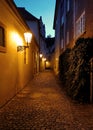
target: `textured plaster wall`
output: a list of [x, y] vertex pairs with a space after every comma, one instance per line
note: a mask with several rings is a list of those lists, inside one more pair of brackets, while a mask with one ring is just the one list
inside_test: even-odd
[[[32, 57], [31, 46], [27, 51], [27, 57], [29, 61], [26, 65], [24, 61], [25, 52], [24, 51], [20, 52], [17, 52], [17, 45], [20, 43], [22, 46], [24, 43], [24, 35], [23, 35], [26, 30], [27, 32], [27, 27], [24, 25], [22, 23], [16, 16], [9, 7], [6, 3], [5, 1], [1, 0], [0, 3], [0, 25], [4, 25], [3, 26], [5, 30], [5, 40], [6, 48], [5, 46], [6, 51], [4, 52], [0, 52], [0, 107], [4, 104], [9, 100], [19, 91], [32, 79], [33, 75], [33, 62]], [[35, 44], [34, 45], [35, 47]]]

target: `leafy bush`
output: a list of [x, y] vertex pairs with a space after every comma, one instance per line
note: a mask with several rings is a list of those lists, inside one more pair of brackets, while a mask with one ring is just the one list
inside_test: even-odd
[[[68, 70], [69, 66], [69, 59], [68, 61], [70, 51], [72, 50], [68, 49], [65, 51], [64, 52], [61, 56], [60, 54], [59, 61], [59, 71], [60, 69], [59, 74], [60, 79], [62, 79], [65, 84], [66, 80], [66, 76], [65, 75]], [[63, 74], [63, 75], [62, 76], [62, 74]]]
[[90, 84], [89, 67], [90, 69], [89, 61], [93, 56], [93, 39], [91, 38], [81, 38], [77, 40], [74, 47], [70, 50], [71, 49], [67, 49], [61, 56], [60, 54], [59, 61], [59, 76], [63, 83], [66, 88], [67, 93], [74, 99], [84, 102], [89, 101], [90, 91]]

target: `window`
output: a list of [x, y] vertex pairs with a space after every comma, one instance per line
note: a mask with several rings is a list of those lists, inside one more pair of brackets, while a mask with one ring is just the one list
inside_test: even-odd
[[3, 47], [5, 46], [4, 41], [4, 28], [0, 26], [0, 46], [4, 46]]
[[61, 42], [61, 49], [65, 48], [64, 47], [64, 41], [62, 37]]
[[85, 32], [85, 11], [82, 17], [82, 32]]
[[69, 12], [70, 8], [70, 0], [67, 0], [67, 12]]
[[77, 37], [84, 33], [85, 31], [85, 10], [81, 15], [76, 22], [76, 27], [75, 31], [76, 33], [76, 37]]
[[61, 21], [61, 26], [64, 22], [64, 16], [62, 16]]
[[67, 32], [67, 46], [69, 43], [69, 32]]
[[5, 31], [3, 27], [4, 26], [0, 26], [0, 52], [6, 52], [5, 47]]

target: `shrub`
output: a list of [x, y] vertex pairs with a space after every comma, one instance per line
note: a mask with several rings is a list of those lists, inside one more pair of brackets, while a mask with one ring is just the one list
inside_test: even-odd
[[74, 47], [70, 50], [71, 49], [67, 49], [61, 56], [60, 54], [59, 63], [59, 76], [62, 81], [64, 85], [65, 87], [66, 85], [66, 90], [68, 94], [69, 95], [74, 99], [84, 102], [89, 101], [90, 91], [90, 81], [89, 70], [90, 64], [89, 66], [89, 61], [93, 56], [93, 39], [91, 38], [81, 38], [77, 40]]
[[[60, 69], [59, 74], [60, 80], [61, 78], [64, 82], [65, 84], [66, 80], [66, 76], [64, 76], [68, 70], [69, 66], [69, 59], [68, 61], [70, 51], [72, 50], [68, 49], [61, 55], [60, 54], [59, 61], [59, 71]], [[62, 74], [63, 74], [63, 75], [62, 76]]]

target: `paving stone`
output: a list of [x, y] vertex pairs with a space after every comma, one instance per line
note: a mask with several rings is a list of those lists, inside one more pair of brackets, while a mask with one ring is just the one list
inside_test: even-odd
[[59, 82], [58, 80], [51, 71], [46, 71], [36, 75], [36, 77], [18, 94], [17, 94], [15, 98], [14, 98], [7, 104], [2, 108], [0, 110], [0, 130], [93, 130], [93, 105], [84, 104], [80, 104], [73, 101], [66, 95], [64, 90], [60, 84], [59, 86]]

